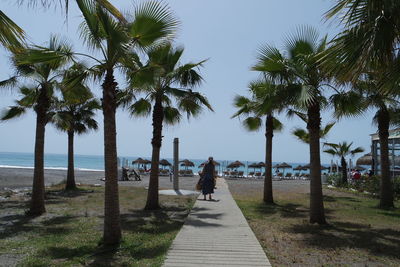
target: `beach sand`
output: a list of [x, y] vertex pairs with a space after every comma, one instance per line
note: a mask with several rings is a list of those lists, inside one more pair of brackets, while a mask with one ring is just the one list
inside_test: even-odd
[[[33, 174], [33, 169], [19, 168], [0, 168], [0, 191], [7, 189], [28, 188], [32, 188]], [[75, 170], [75, 178], [77, 183], [86, 184], [98, 184], [104, 187], [104, 181], [100, 180], [104, 177], [104, 171], [89, 171]], [[65, 170], [45, 169], [44, 176], [45, 174], [45, 182], [46, 186], [54, 185], [66, 180], [67, 176], [67, 171]], [[180, 189], [193, 190], [198, 180], [198, 176], [191, 177], [180, 177]], [[118, 183], [122, 186], [128, 186], [147, 187], [149, 182], [149, 175], [142, 176], [142, 181], [121, 181]], [[159, 181], [160, 189], [171, 189], [173, 186], [169, 176], [160, 176]]]

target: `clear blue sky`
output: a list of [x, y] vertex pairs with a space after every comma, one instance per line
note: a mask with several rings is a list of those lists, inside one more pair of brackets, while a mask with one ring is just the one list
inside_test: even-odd
[[[184, 121], [178, 126], [164, 128], [164, 137], [161, 157], [172, 157], [172, 142], [174, 137], [179, 137], [181, 145], [180, 157], [200, 159], [212, 155], [217, 159], [260, 161], [264, 159], [265, 138], [262, 132], [250, 133], [243, 129], [238, 119], [229, 119], [235, 110], [232, 104], [235, 94], [245, 94], [248, 82], [258, 76], [249, 70], [255, 59], [256, 49], [262, 44], [268, 43], [280, 47], [284, 36], [292, 31], [299, 25], [310, 25], [315, 27], [323, 34], [333, 35], [337, 32], [336, 25], [323, 21], [323, 14], [333, 5], [333, 0], [306, 1], [290, 0], [254, 0], [250, 1], [228, 0], [169, 0], [168, 3], [182, 23], [176, 43], [185, 46], [185, 60], [199, 60], [210, 58], [202, 72], [205, 82], [199, 90], [207, 96], [215, 109], [215, 113], [205, 112], [200, 118]], [[2, 10], [23, 28], [28, 34], [31, 41], [37, 44], [42, 44], [48, 40], [50, 34], [60, 34], [72, 42], [76, 51], [86, 51], [79, 37], [78, 25], [82, 20], [73, 0], [67, 24], [63, 13], [59, 10], [50, 9], [45, 11], [40, 8], [33, 9], [26, 6], [19, 7], [10, 0], [0, 0]], [[150, 142], [152, 129], [150, 119], [131, 119], [125, 111], [119, 110], [117, 116], [118, 155], [123, 156], [151, 156]], [[0, 151], [17, 152], [32, 152], [34, 147], [35, 116], [31, 113], [19, 119], [0, 124]], [[290, 133], [293, 128], [299, 126], [305, 128], [305, 124], [297, 119], [288, 119], [283, 114], [279, 117], [284, 123], [285, 127], [282, 133], [274, 134], [273, 161], [308, 162], [309, 157], [308, 147], [295, 139]], [[327, 138], [328, 142], [353, 141], [356, 146], [363, 146], [368, 152], [370, 147], [370, 134], [377, 130], [371, 123], [372, 113], [366, 113], [363, 117], [343, 120], [337, 123]], [[75, 150], [77, 154], [103, 155], [103, 138], [102, 129], [97, 132], [77, 137]], [[46, 131], [45, 152], [66, 154], [67, 142], [66, 134], [57, 131], [49, 124]], [[5, 51], [0, 50], [0, 79], [5, 78], [11, 73]], [[17, 93], [3, 92], [0, 97], [0, 109], [10, 106]], [[133, 1], [110, 1], [118, 7], [128, 11], [133, 5]], [[328, 110], [323, 115], [323, 124], [334, 120]], [[322, 162], [330, 163], [330, 156], [322, 154]], [[93, 87], [95, 94], [100, 95], [99, 85]], [[98, 113], [98, 119], [102, 128], [102, 115]]]

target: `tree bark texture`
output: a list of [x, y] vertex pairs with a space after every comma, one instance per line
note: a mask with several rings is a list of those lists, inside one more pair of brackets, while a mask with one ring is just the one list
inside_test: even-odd
[[379, 110], [378, 113], [378, 130], [380, 146], [381, 179], [380, 190], [380, 202], [379, 206], [382, 208], [389, 208], [394, 207], [393, 194], [393, 188], [390, 175], [390, 171], [389, 150], [388, 145], [390, 116], [387, 110]]
[[307, 128], [309, 132], [310, 140], [310, 145], [309, 143], [310, 151], [310, 223], [326, 224], [324, 209], [322, 188], [321, 175], [320, 150], [320, 126], [321, 122], [320, 113], [320, 106], [318, 102], [311, 105], [308, 109], [308, 119]]
[[116, 88], [117, 84], [114, 78], [113, 69], [107, 70], [105, 79], [103, 85], [103, 100], [102, 100], [104, 120], [104, 147], [105, 169], [105, 193], [104, 216], [104, 224], [103, 241], [105, 245], [114, 245], [119, 243], [122, 237], [120, 223], [119, 197], [118, 186], [118, 167], [117, 158], [116, 135], [116, 123], [115, 119], [116, 107]]
[[265, 164], [266, 168], [264, 184], [264, 194], [263, 199], [265, 203], [272, 204], [274, 203], [273, 198], [272, 177], [272, 152], [273, 130], [273, 115], [269, 114], [266, 119], [266, 130], [265, 134], [266, 140], [266, 145]]
[[345, 159], [342, 155], [341, 159], [342, 173], [342, 182], [344, 185], [348, 183], [347, 176], [347, 164]]
[[49, 101], [50, 101], [47, 93], [47, 89], [44, 85], [40, 90], [37, 107], [35, 108], [36, 116], [36, 134], [35, 138], [34, 171], [32, 190], [32, 194], [30, 206], [30, 211], [29, 209], [28, 214], [34, 216], [38, 216], [46, 212], [45, 205], [45, 194], [44, 171], [44, 154], [45, 132], [45, 127], [47, 123], [47, 113], [50, 105]]
[[72, 130], [70, 130], [67, 132], [68, 136], [68, 168], [67, 173], [66, 190], [75, 190], [76, 188], [75, 178], [74, 171], [74, 131]]
[[152, 119], [153, 121], [153, 135], [151, 143], [152, 145], [152, 158], [149, 185], [147, 200], [145, 208], [147, 210], [155, 210], [160, 208], [159, 203], [159, 192], [158, 194], [159, 186], [159, 169], [160, 151], [162, 143], [163, 111], [162, 100], [161, 96], [157, 96], [153, 109]]

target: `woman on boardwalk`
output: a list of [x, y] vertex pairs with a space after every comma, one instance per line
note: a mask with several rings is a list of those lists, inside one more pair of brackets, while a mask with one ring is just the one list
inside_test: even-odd
[[203, 178], [202, 187], [202, 192], [204, 196], [204, 200], [206, 200], [206, 196], [208, 193], [209, 197], [209, 200], [213, 200], [211, 194], [214, 193], [214, 189], [215, 183], [214, 185], [215, 167], [213, 157], [209, 157], [208, 162], [204, 165], [202, 173]]

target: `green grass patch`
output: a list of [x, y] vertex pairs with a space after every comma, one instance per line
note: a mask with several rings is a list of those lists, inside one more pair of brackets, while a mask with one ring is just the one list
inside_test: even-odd
[[57, 185], [48, 189], [46, 197], [46, 214], [36, 218], [26, 217], [24, 212], [27, 207], [28, 197], [12, 197], [7, 201], [2, 202], [0, 213], [0, 262], [16, 263], [21, 266], [161, 266], [167, 251], [194, 202], [195, 197], [176, 196], [160, 196], [160, 202], [164, 209], [157, 211], [143, 211], [148, 190], [134, 187], [120, 187], [120, 197], [121, 225], [123, 233], [123, 240], [118, 248], [108, 249], [99, 246], [103, 231], [104, 187], [82, 187], [76, 191], [64, 192], [61, 185]]
[[[347, 193], [328, 190], [324, 190], [326, 216], [329, 224], [323, 226], [313, 225], [308, 222], [309, 210], [309, 193], [296, 193], [291, 190], [286, 191], [282, 190], [275, 195], [276, 205], [265, 205], [254, 191], [246, 191], [246, 185], [241, 184], [240, 190], [232, 189], [234, 197], [264, 249], [273, 266], [301, 265], [301, 266], [400, 266], [400, 208], [384, 210], [377, 208], [378, 200], [373, 198], [364, 197]], [[400, 207], [400, 201], [396, 201], [396, 206]], [[230, 183], [230, 187], [237, 186]]]

